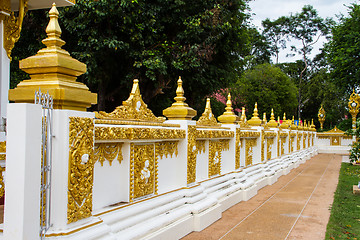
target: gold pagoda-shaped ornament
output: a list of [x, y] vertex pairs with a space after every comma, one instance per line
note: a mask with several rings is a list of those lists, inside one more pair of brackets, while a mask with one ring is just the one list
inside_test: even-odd
[[239, 121], [239, 117], [234, 114], [233, 109], [231, 106], [232, 104], [231, 99], [231, 95], [229, 92], [227, 99], [226, 105], [227, 105], [225, 109], [226, 110], [222, 115], [218, 117], [218, 121], [222, 123], [223, 124], [231, 124], [236, 122]]
[[270, 121], [265, 125], [271, 128], [275, 128], [278, 127], [278, 124], [275, 120], [275, 118], [273, 108], [272, 108], [271, 112]]
[[47, 47], [38, 51], [36, 55], [27, 58], [20, 61], [20, 69], [26, 72], [30, 75], [30, 79], [20, 82], [15, 89], [9, 90], [9, 100], [18, 103], [34, 103], [34, 93], [40, 89], [43, 92], [48, 92], [53, 98], [53, 107], [56, 109], [67, 109], [84, 111], [93, 104], [97, 104], [97, 94], [91, 93], [86, 85], [76, 81], [78, 76], [86, 72], [86, 65], [71, 57], [67, 51], [61, 48], [65, 43], [60, 37], [62, 33], [58, 21], [59, 14], [54, 3], [49, 13], [50, 20], [46, 29], [47, 37], [41, 42]]
[[260, 126], [261, 124], [261, 120], [258, 116], [257, 102], [256, 104], [255, 102], [255, 107], [254, 109], [253, 116], [249, 121], [248, 119], [248, 124], [252, 126]]
[[210, 98], [207, 98], [205, 110], [202, 115], [196, 123], [197, 125], [206, 126], [220, 126], [220, 123], [218, 123], [212, 112], [210, 101]]
[[170, 120], [190, 120], [197, 114], [196, 110], [195, 110], [190, 107], [189, 107], [187, 103], [185, 103], [186, 98], [184, 96], [184, 91], [182, 87], [182, 82], [181, 77], [179, 77], [178, 82], [177, 81], [178, 85], [176, 92], [176, 96], [174, 99], [176, 102], [172, 104], [172, 106], [163, 110], [163, 115], [167, 117]]

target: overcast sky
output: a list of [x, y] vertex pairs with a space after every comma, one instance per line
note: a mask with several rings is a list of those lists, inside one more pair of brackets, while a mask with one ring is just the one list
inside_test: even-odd
[[[302, 7], [305, 5], [312, 5], [318, 12], [319, 16], [324, 17], [322, 18], [331, 17], [337, 21], [336, 15], [340, 13], [347, 15], [348, 11], [347, 6], [354, 2], [359, 3], [359, 0], [341, 0], [343, 1], [335, 0], [253, 0], [249, 4], [253, 14], [252, 19], [253, 24], [258, 27], [261, 27], [261, 21], [269, 18], [272, 20], [276, 19], [281, 16], [288, 16], [293, 13], [301, 12]], [[279, 58], [279, 62], [291, 62], [299, 58], [299, 57], [286, 58], [286, 54], [290, 50], [283, 50], [280, 54]], [[314, 48], [312, 56], [315, 56], [319, 52], [318, 48], [322, 46], [325, 39], [321, 39], [323, 40], [318, 44]], [[297, 42], [293, 42], [287, 46], [293, 45], [297, 45]]]

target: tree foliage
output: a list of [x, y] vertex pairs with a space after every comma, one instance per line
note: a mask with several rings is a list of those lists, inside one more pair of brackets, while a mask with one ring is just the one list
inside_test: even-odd
[[247, 70], [238, 80], [235, 87], [236, 91], [233, 95], [237, 95], [242, 97], [249, 115], [250, 117], [256, 101], [258, 105], [259, 112], [266, 112], [269, 119], [271, 108], [273, 108], [276, 116], [283, 116], [284, 111], [289, 114], [295, 111], [297, 104], [296, 95], [297, 89], [295, 85], [288, 76], [277, 67], [268, 63], [267, 63], [256, 66], [252, 69]]
[[246, 23], [248, 15], [244, 13], [247, 7], [247, 0], [227, 1], [210, 0], [206, 1], [171, 1], [167, 0], [155, 1], [134, 0], [132, 1], [102, 0], [95, 1], [79, 0], [75, 6], [63, 9], [61, 21], [64, 27], [64, 37], [68, 44], [67, 49], [88, 66], [88, 71], [83, 80], [89, 83], [92, 88], [99, 93], [99, 109], [104, 109], [105, 105], [113, 107], [119, 105], [130, 88], [133, 78], [139, 78], [144, 99], [159, 113], [167, 105], [173, 101], [169, 96], [175, 90], [177, 77], [181, 75], [184, 81], [184, 87], [189, 104], [219, 88], [224, 87], [236, 77], [237, 71], [242, 64], [242, 59], [238, 56], [246, 54], [247, 48], [247, 30]]
[[352, 4], [349, 8], [349, 17], [342, 16], [340, 19], [340, 23], [332, 29], [332, 36], [326, 48], [328, 61], [331, 69], [331, 76], [334, 83], [342, 90], [343, 94], [351, 95], [350, 94], [353, 88], [360, 88], [360, 40], [360, 5], [356, 4]]

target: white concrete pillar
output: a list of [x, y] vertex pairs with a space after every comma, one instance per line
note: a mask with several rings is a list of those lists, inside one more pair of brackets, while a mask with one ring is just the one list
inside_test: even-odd
[[32, 240], [39, 239], [40, 223], [40, 195], [41, 173], [41, 157], [42, 113], [41, 105], [20, 103], [18, 104], [9, 104], [8, 107], [7, 145], [6, 152], [7, 157], [6, 164], [5, 210], [4, 217], [4, 239], [9, 240]]
[[[3, 45], [4, 41], [4, 25], [2, 20], [0, 20], [0, 125], [3, 117], [4, 118], [6, 119], [7, 112], [8, 96], [10, 77], [10, 60], [8, 57]], [[0, 141], [5, 141], [5, 132], [0, 132]]]
[[[95, 117], [95, 113], [89, 112], [84, 112], [69, 110], [53, 110], [53, 134], [54, 136], [52, 144], [52, 151], [53, 155], [52, 162], [52, 173], [51, 196], [51, 209], [50, 211], [51, 217], [50, 221], [52, 226], [48, 232], [63, 230], [69, 228], [67, 221], [68, 197], [69, 166], [69, 121], [70, 117], [93, 118]], [[91, 221], [88, 219], [84, 221]]]

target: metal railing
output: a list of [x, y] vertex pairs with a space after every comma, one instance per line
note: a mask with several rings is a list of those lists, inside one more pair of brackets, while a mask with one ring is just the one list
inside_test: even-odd
[[52, 155], [52, 136], [53, 138], [52, 130], [53, 98], [48, 93], [44, 94], [40, 90], [35, 92], [35, 104], [42, 104], [42, 145], [41, 168], [41, 172], [40, 205], [40, 238], [45, 240], [45, 235], [47, 231], [51, 226], [50, 221], [51, 192], [51, 177]]

